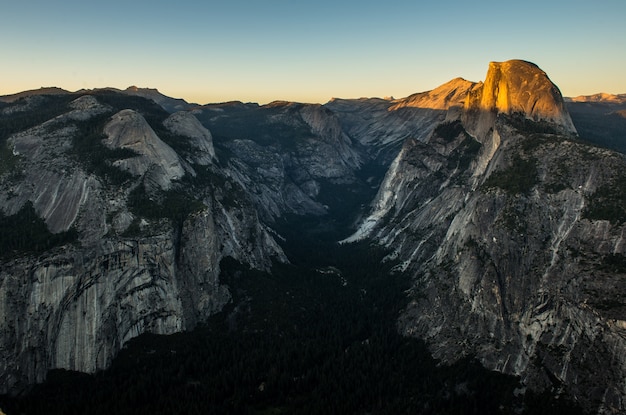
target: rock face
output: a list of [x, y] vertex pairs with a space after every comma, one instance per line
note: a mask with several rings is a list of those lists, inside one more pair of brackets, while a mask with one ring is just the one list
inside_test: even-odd
[[212, 135], [198, 120], [194, 115], [186, 111], [180, 111], [173, 114], [166, 119], [163, 124], [168, 129], [174, 134], [188, 138], [193, 151], [191, 155], [192, 161], [201, 165], [207, 165], [213, 162], [215, 158], [215, 151], [213, 146]]
[[446, 121], [435, 126], [426, 140], [408, 139], [392, 164], [372, 206], [371, 213], [347, 242], [369, 238], [393, 250], [390, 259], [399, 260], [398, 268], [415, 276], [409, 305], [399, 319], [399, 330], [405, 334], [426, 339], [434, 356], [449, 362], [468, 355], [475, 356], [488, 368], [520, 376], [530, 388], [555, 390], [572, 397], [593, 412], [625, 411], [626, 333], [623, 329], [626, 311], [620, 299], [626, 292], [622, 281], [626, 271], [625, 218], [621, 198], [625, 158], [614, 152], [587, 146], [572, 139], [574, 130], [557, 89], [535, 65], [520, 61], [491, 64], [485, 83], [469, 89], [463, 111], [448, 111]]
[[[0, 393], [15, 392], [29, 384], [42, 381], [50, 368], [61, 368], [90, 372], [105, 368], [127, 340], [145, 332], [168, 334], [191, 328], [222, 308], [230, 299], [229, 289], [219, 281], [220, 261], [227, 256], [256, 269], [269, 269], [273, 260], [286, 261], [283, 252], [260, 220], [250, 198], [243, 193], [233, 200], [232, 189], [238, 184], [211, 165], [214, 155], [210, 133], [193, 121], [193, 115], [174, 114], [153, 128], [136, 110], [118, 108], [126, 102], [123, 97], [115, 97], [116, 107], [99, 102], [109, 98], [96, 94], [82, 97], [43, 97], [23, 111], [39, 113], [54, 100], [60, 115], [16, 133], [3, 142], [14, 155], [8, 156], [16, 171], [0, 174], [0, 209], [4, 216], [14, 215], [31, 203], [52, 234], [74, 229], [77, 241], [35, 253], [0, 251]], [[194, 156], [185, 161], [155, 133], [155, 129], [164, 130], [167, 125], [171, 132], [170, 138], [186, 143], [184, 147], [194, 149]], [[182, 187], [181, 180], [198, 170], [189, 188]], [[153, 119], [163, 114], [149, 114]]]
[[[82, 97], [69, 103], [67, 112], [41, 124], [15, 134], [8, 139], [8, 144], [11, 148], [12, 154], [24, 160], [24, 167], [36, 162], [41, 168], [24, 168], [20, 170], [20, 180], [10, 181], [2, 180], [4, 191], [0, 192], [0, 205], [5, 214], [11, 215], [16, 213], [27, 201], [31, 201], [39, 216], [44, 219], [49, 229], [54, 233], [67, 231], [75, 221], [81, 208], [87, 200], [91, 190], [99, 185], [83, 171], [71, 169], [66, 152], [72, 147], [72, 139], [77, 129], [70, 124], [99, 115], [106, 111], [106, 107], [87, 97]], [[38, 100], [39, 105], [47, 105], [45, 101]], [[30, 109], [37, 111], [37, 104]]]
[[342, 126], [349, 136], [359, 143], [371, 157], [380, 159], [383, 164], [388, 165], [397, 154], [404, 140], [411, 138], [421, 140], [426, 139], [436, 124], [444, 120], [447, 112], [441, 109], [430, 108], [430, 103], [424, 107], [414, 107], [400, 100], [396, 101], [373, 98], [352, 100], [335, 99], [324, 105], [338, 115]]
[[468, 93], [481, 85], [459, 78], [457, 78], [433, 90], [415, 94], [405, 98], [393, 100], [383, 99], [367, 99], [349, 100], [335, 99], [325, 105], [329, 109], [338, 114], [342, 126], [349, 136], [362, 145], [369, 156], [388, 166], [398, 153], [405, 139], [413, 139], [424, 141], [429, 137], [436, 125], [443, 121], [452, 114], [456, 114], [459, 108], [463, 107]]
[[355, 173], [363, 162], [362, 154], [342, 128], [336, 115], [323, 106], [285, 102], [275, 102], [261, 107], [230, 103], [205, 107], [198, 116], [205, 125], [209, 125], [219, 139], [215, 140], [217, 146], [230, 155], [228, 159], [228, 174], [240, 184], [254, 199], [256, 207], [266, 221], [272, 222], [286, 214], [310, 215], [323, 215], [329, 212], [319, 197], [323, 184], [349, 184], [355, 181]]
[[447, 110], [451, 107], [462, 107], [465, 103], [469, 92], [482, 85], [460, 78], [456, 78], [431, 91], [415, 94], [403, 99], [396, 100], [390, 108], [391, 111], [403, 108], [419, 108], [441, 110]]
[[535, 121], [546, 121], [558, 127], [562, 133], [572, 133], [576, 131], [570, 117], [565, 108], [564, 101], [559, 90], [549, 79], [546, 74], [535, 65], [529, 62], [518, 60], [513, 60], [505, 62], [491, 62], [484, 84], [467, 95], [464, 108], [467, 115], [464, 122], [474, 135], [480, 136], [486, 134], [497, 114], [513, 114], [517, 113]]
[[169, 189], [173, 180], [180, 179], [184, 174], [184, 170], [176, 152], [159, 138], [141, 115], [132, 110], [123, 110], [113, 116], [104, 129], [107, 138], [103, 140], [106, 146], [113, 149], [126, 149], [135, 152], [138, 156], [116, 160], [113, 165], [129, 172], [135, 176], [141, 176], [150, 171], [152, 179], [164, 190]]

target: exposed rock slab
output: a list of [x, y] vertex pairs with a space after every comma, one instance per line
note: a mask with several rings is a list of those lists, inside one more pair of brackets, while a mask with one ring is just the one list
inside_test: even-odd
[[474, 82], [468, 81], [462, 78], [456, 78], [444, 84], [433, 90], [412, 95], [406, 98], [395, 100], [393, 104], [390, 108], [391, 111], [409, 107], [412, 108], [419, 108], [441, 110], [447, 110], [452, 107], [460, 107], [464, 106], [468, 95], [473, 89], [482, 85]]
[[207, 165], [213, 162], [215, 158], [215, 152], [211, 133], [205, 128], [191, 112], [185, 111], [180, 111], [171, 115], [165, 120], [163, 124], [167, 128], [173, 133], [182, 136], [187, 137], [189, 144], [193, 147], [194, 151], [190, 156], [193, 162], [203, 165]]
[[179, 179], [186, 173], [176, 152], [159, 138], [146, 121], [140, 114], [132, 110], [123, 110], [114, 115], [104, 129], [107, 138], [102, 141], [108, 148], [117, 148], [128, 149], [136, 152], [138, 156], [115, 161], [114, 165], [137, 176], [145, 175], [150, 169], [153, 173], [153, 178], [162, 189], [169, 189], [173, 180]]
[[[564, 133], [574, 134], [576, 130], [566, 109], [563, 98], [558, 88], [553, 84], [545, 73], [533, 63], [519, 60], [513, 60], [504, 62], [491, 62], [482, 88], [476, 88], [468, 94], [464, 108], [468, 116], [465, 121], [469, 131], [477, 136], [484, 136], [493, 125], [494, 117], [498, 114], [513, 114], [518, 113], [535, 121], [547, 121]], [[474, 113], [480, 114], [477, 118]]]

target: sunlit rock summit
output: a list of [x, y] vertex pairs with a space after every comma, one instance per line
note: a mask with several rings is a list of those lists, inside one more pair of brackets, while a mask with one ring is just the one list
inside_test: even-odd
[[438, 110], [447, 110], [451, 107], [459, 107], [465, 105], [468, 95], [468, 93], [481, 85], [461, 78], [456, 78], [442, 85], [431, 91], [414, 94], [406, 98], [396, 100], [390, 108], [392, 111], [407, 107], [418, 108], [424, 108]]
[[545, 73], [533, 63], [519, 60], [512, 60], [504, 62], [491, 62], [484, 83], [473, 89], [466, 97], [464, 109], [470, 118], [478, 113], [477, 119], [473, 120], [466, 119], [469, 129], [474, 131], [476, 135], [483, 135], [492, 127], [496, 114], [520, 114], [534, 121], [547, 121], [565, 133], [575, 133], [575, 128], [565, 106], [563, 98], [557, 86], [553, 84]]

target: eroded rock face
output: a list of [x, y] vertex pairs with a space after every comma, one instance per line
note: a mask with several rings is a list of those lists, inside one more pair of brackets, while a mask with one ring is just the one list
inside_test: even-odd
[[261, 107], [227, 104], [203, 109], [205, 125], [217, 124], [221, 126], [222, 138], [215, 144], [233, 156], [227, 160], [227, 174], [241, 184], [240, 188], [251, 196], [263, 219], [272, 222], [286, 214], [309, 215], [323, 215], [328, 213], [328, 208], [318, 199], [322, 186], [329, 183], [347, 185], [355, 181], [355, 173], [363, 162], [362, 154], [342, 128], [336, 114], [321, 105], [303, 104], [279, 101]]
[[[1, 180], [0, 209], [7, 215], [16, 214], [28, 200], [32, 202], [38, 215], [44, 219], [49, 229], [54, 233], [66, 231], [74, 224], [81, 208], [86, 202], [91, 192], [98, 187], [97, 181], [81, 170], [72, 168], [76, 163], [66, 154], [73, 148], [72, 140], [77, 131], [71, 122], [85, 120], [103, 113], [106, 109], [91, 97], [75, 99], [69, 104], [71, 110], [42, 124], [11, 136], [8, 140], [12, 153], [23, 160], [26, 167], [17, 167], [21, 176], [19, 180]], [[36, 164], [36, 168], [29, 167]]]
[[570, 134], [576, 132], [575, 128], [567, 111], [561, 93], [544, 72], [534, 64], [519, 60], [513, 60], [504, 62], [491, 62], [485, 81], [481, 88], [475, 88], [467, 95], [464, 108], [466, 115], [465, 123], [471, 133], [476, 136], [484, 136], [492, 126], [497, 114], [513, 114], [518, 113], [535, 121], [547, 121], [561, 132]]
[[453, 107], [460, 107], [464, 106], [468, 95], [475, 87], [481, 87], [481, 85], [474, 82], [468, 81], [462, 78], [456, 78], [446, 83], [431, 91], [415, 94], [403, 99], [396, 100], [390, 108], [391, 111], [409, 107], [412, 108], [419, 108], [441, 110], [447, 110]]
[[[167, 201], [165, 194], [189, 194], [177, 181], [184, 173], [179, 156], [160, 139], [142, 116], [131, 110], [120, 111], [99, 103], [97, 96], [85, 96], [68, 103], [66, 112], [44, 123], [13, 135], [6, 141], [13, 153], [18, 155], [16, 173], [0, 174], [0, 209], [4, 215], [13, 215], [29, 201], [53, 234], [73, 228], [78, 236], [77, 241], [33, 255], [26, 253], [1, 258], [0, 275], [0, 393], [17, 392], [29, 384], [42, 381], [49, 369], [58, 368], [90, 372], [106, 368], [126, 341], [144, 332], [166, 334], [193, 328], [199, 322], [221, 309], [230, 299], [230, 292], [219, 280], [220, 262], [226, 255], [254, 268], [268, 270], [274, 260], [286, 262], [285, 255], [260, 220], [248, 196], [244, 194], [232, 201], [230, 191], [234, 182], [210, 165], [205, 166], [216, 181], [196, 181], [193, 196], [182, 200], [195, 204], [194, 210], [175, 204], [169, 208], [189, 213], [172, 218], [141, 213]], [[128, 148], [139, 154], [130, 158], [103, 160], [110, 169], [123, 168], [134, 175], [119, 182], [89, 171], [90, 164], [76, 157], [74, 139], [81, 133], [80, 122], [95, 127], [102, 125], [110, 148]], [[212, 160], [209, 132], [201, 128], [194, 129], [199, 135], [186, 135], [174, 127], [179, 140], [189, 140], [188, 147], [198, 147], [199, 162]], [[159, 184], [148, 196], [129, 207], [130, 194], [149, 182]], [[178, 115], [171, 125], [199, 127], [187, 115]], [[100, 143], [92, 143], [98, 150]]]
[[[626, 295], [623, 279], [626, 267], [601, 265], [624, 261], [626, 226], [622, 221], [592, 214], [597, 196], [604, 191], [617, 195], [626, 160], [617, 153], [584, 145], [572, 140], [569, 116], [561, 107], [562, 100], [538, 68], [522, 61], [491, 65], [486, 84], [469, 92], [465, 111], [449, 111], [445, 121], [434, 128], [426, 140], [406, 140], [383, 182], [370, 214], [347, 242], [369, 238], [391, 249], [390, 259], [399, 260], [398, 270], [409, 272], [414, 278], [409, 304], [397, 323], [401, 333], [426, 339], [435, 357], [451, 362], [468, 355], [475, 356], [488, 368], [520, 376], [528, 386], [538, 389], [557, 389], [595, 412], [625, 411], [626, 333], [621, 322], [626, 320], [626, 307], [614, 298]], [[538, 96], [521, 98], [529, 84], [538, 88]], [[611, 192], [605, 186], [618, 186]]]
[[[538, 389], [558, 387], [593, 410], [623, 409], [625, 359], [626, 338], [620, 323], [626, 316], [624, 307], [610, 299], [624, 295], [623, 268], [602, 270], [597, 267], [609, 258], [624, 258], [625, 248], [622, 239], [626, 232], [624, 225], [586, 218], [585, 210], [598, 187], [609, 181], [612, 174], [624, 168], [624, 160], [615, 154], [589, 154], [584, 146], [548, 137], [530, 153], [524, 153], [524, 138], [508, 136], [493, 161], [499, 171], [504, 171], [517, 154], [535, 161], [539, 180], [527, 194], [489, 186], [472, 191], [466, 187], [450, 187], [435, 179], [436, 171], [421, 171], [423, 177], [407, 178], [403, 185], [429, 189], [430, 197], [420, 206], [409, 196], [400, 195], [403, 215], [379, 235], [381, 242], [396, 249], [396, 255], [404, 261], [401, 266], [414, 272], [415, 280], [412, 301], [398, 322], [401, 332], [427, 339], [435, 356], [446, 361], [453, 361], [465, 355], [476, 355], [488, 368], [518, 375], [530, 386]], [[557, 166], [568, 174], [556, 178]]]
[[29, 383], [42, 382], [48, 368], [62, 368], [90, 373], [106, 368], [124, 343], [142, 333], [170, 334], [194, 327], [196, 322], [221, 309], [230, 298], [229, 291], [219, 283], [219, 248], [213, 222], [206, 211], [187, 221], [180, 247], [176, 247], [177, 239], [173, 229], [156, 236], [139, 239], [107, 240], [89, 249], [66, 248], [35, 260], [31, 258], [18, 259], [5, 264], [1, 272], [0, 303], [5, 311], [0, 346], [4, 355], [13, 359], [3, 359], [1, 378], [4, 391]]
[[[171, 234], [139, 241], [126, 241], [104, 243], [90, 252], [68, 249], [35, 261], [28, 258], [5, 264], [2, 274], [1, 301], [9, 312], [9, 317], [2, 328], [2, 353], [10, 353], [14, 360], [3, 362], [2, 383], [5, 390], [27, 382], [42, 382], [48, 368], [63, 368], [91, 373], [106, 367], [125, 341], [143, 332], [172, 333], [185, 327], [175, 270], [174, 250]], [[22, 298], [14, 300], [18, 292]]]

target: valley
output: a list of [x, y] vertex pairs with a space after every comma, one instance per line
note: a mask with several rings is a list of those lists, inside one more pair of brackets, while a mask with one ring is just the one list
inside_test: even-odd
[[393, 414], [411, 412], [429, 414], [461, 413], [470, 414], [518, 412], [532, 414], [579, 413], [579, 409], [565, 398], [555, 399], [549, 394], [521, 394], [523, 387], [517, 378], [486, 370], [475, 360], [468, 358], [451, 365], [444, 365], [432, 358], [425, 344], [417, 339], [401, 336], [396, 329], [395, 319], [406, 303], [405, 291], [409, 285], [409, 275], [391, 271], [396, 263], [383, 260], [385, 252], [367, 244], [335, 245], [336, 230], [321, 233], [318, 220], [310, 219], [286, 232], [285, 251], [293, 264], [276, 264], [269, 274], [249, 269], [229, 260], [223, 260], [220, 278], [232, 290], [233, 302], [192, 331], [166, 336], [144, 334], [128, 342], [108, 369], [93, 375], [57, 370], [50, 372], [47, 381], [19, 398], [0, 398], [0, 406], [8, 413], [117, 413], [121, 414], [162, 413], [299, 413], [303, 414], [362, 413]]

